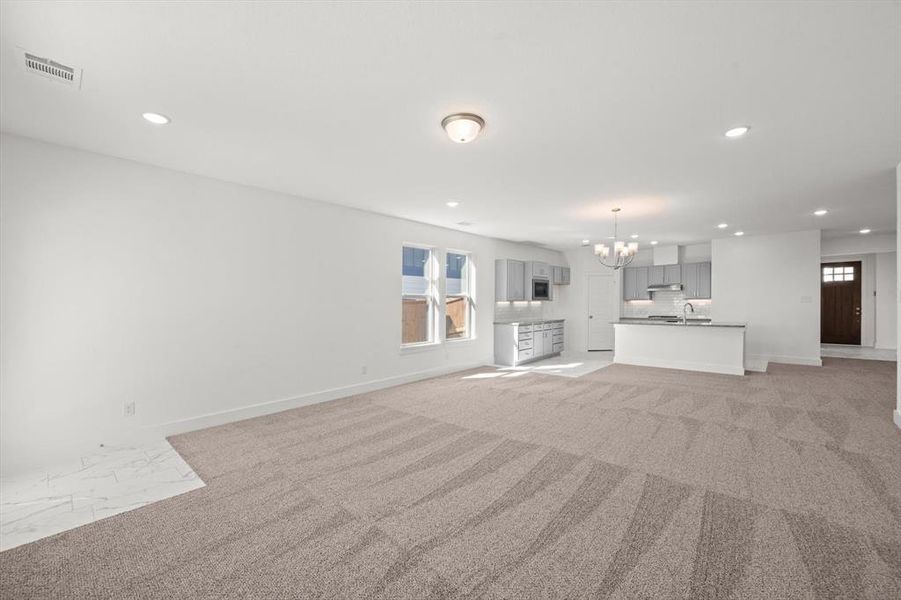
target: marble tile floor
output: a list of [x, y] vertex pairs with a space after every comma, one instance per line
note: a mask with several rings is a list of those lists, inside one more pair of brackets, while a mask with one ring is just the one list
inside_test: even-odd
[[49, 469], [0, 478], [0, 551], [5, 550], [202, 487], [204, 483], [166, 440], [160, 442], [131, 446], [104, 446], [89, 454]]
[[865, 346], [844, 345], [836, 344], [821, 344], [821, 356], [825, 357], [842, 358], [852, 358], [870, 360], [897, 361], [897, 352], [892, 349], [881, 349]]
[[526, 373], [536, 373], [575, 378], [588, 374], [613, 364], [613, 351], [576, 352], [566, 351], [560, 355], [515, 367], [503, 366], [498, 366], [498, 376], [513, 376]]

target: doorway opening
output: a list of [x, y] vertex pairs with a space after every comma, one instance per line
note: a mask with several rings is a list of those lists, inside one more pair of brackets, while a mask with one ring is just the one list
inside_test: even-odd
[[821, 291], [821, 343], [830, 344], [861, 345], [861, 302], [862, 298], [861, 275], [861, 261], [822, 263], [820, 275]]

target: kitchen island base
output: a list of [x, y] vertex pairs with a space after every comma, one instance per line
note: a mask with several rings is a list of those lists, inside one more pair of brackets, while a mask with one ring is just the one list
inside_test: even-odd
[[745, 327], [740, 325], [728, 325], [708, 324], [700, 325], [628, 323], [614, 323], [615, 335], [614, 363], [737, 375], [744, 375], [744, 353]]

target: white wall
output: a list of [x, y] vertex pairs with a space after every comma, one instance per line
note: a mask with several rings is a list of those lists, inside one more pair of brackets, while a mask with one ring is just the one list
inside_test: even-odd
[[896, 242], [896, 233], [891, 233], [865, 235], [857, 234], [852, 236], [832, 237], [824, 237], [821, 242], [821, 251], [823, 257], [874, 253], [895, 252]]
[[[896, 241], [895, 249], [896, 255], [896, 298], [899, 304], [896, 304], [896, 314], [897, 328], [896, 340], [901, 339], [901, 319], [897, 318], [898, 311], [901, 311], [901, 260], [897, 260], [897, 256], [901, 256], [901, 235]], [[896, 390], [896, 408], [893, 414], [893, 418], [896, 425], [901, 429], [901, 361], [897, 361]], [[896, 232], [901, 232], [901, 162], [896, 167]]]
[[820, 232], [815, 230], [783, 234], [735, 237], [712, 240], [712, 318], [721, 321], [739, 321], [748, 323], [746, 339], [746, 368], [762, 369], [768, 361], [820, 365], [820, 314], [819, 291]]
[[[0, 313], [0, 469], [7, 473], [97, 444], [185, 430], [339, 396], [449, 370], [492, 361], [495, 257], [564, 262], [558, 253], [241, 186], [5, 135], [0, 140]], [[477, 339], [413, 352], [400, 352], [401, 246], [405, 241], [472, 252], [477, 271]], [[126, 401], [136, 401], [136, 416], [122, 416]]]
[[897, 345], [897, 318], [898, 306], [896, 272], [896, 252], [875, 254], [876, 305], [875, 310], [875, 348], [896, 349]]

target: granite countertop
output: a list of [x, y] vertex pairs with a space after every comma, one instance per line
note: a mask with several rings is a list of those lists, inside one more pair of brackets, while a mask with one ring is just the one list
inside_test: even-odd
[[497, 325], [532, 325], [542, 323], [564, 322], [564, 319], [533, 319], [531, 320], [507, 321], [495, 321], [494, 324]]
[[746, 327], [747, 323], [731, 322], [708, 321], [688, 319], [687, 323], [682, 323], [681, 319], [677, 322], [670, 322], [661, 320], [633, 319], [626, 318], [611, 322], [614, 324], [627, 325], [638, 325], [680, 327], [688, 326], [691, 327], [719, 327], [742, 328]]

